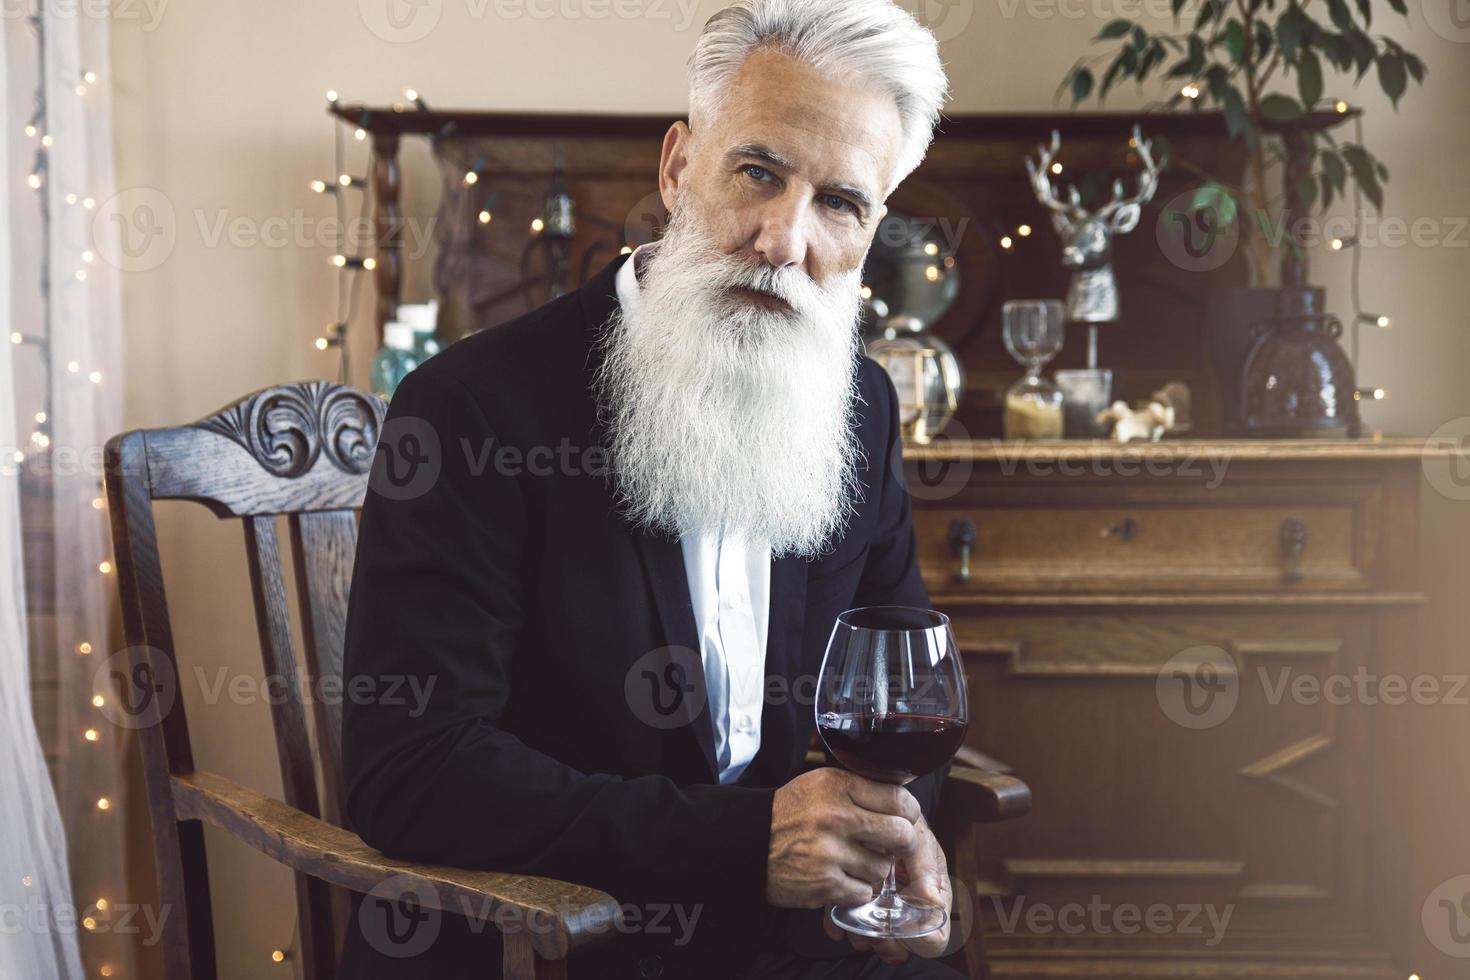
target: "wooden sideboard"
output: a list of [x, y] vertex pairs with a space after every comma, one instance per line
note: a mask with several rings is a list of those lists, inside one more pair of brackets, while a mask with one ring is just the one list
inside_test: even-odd
[[[1103, 443], [951, 442], [905, 449], [922, 563], [934, 604], [951, 615], [971, 681], [970, 746], [1013, 768], [1034, 789], [1034, 809], [1024, 820], [979, 829], [979, 865], [963, 868], [997, 977], [1403, 979], [1409, 932], [1419, 913], [1409, 894], [1405, 712], [1381, 709], [1400, 693], [1392, 676], [1413, 679], [1417, 630], [1419, 514], [1425, 440], [1174, 442], [1126, 448]], [[966, 575], [961, 549], [971, 541]]]

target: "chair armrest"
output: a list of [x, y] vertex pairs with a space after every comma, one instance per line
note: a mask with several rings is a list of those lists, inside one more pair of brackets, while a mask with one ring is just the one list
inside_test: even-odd
[[[1028, 785], [1018, 778], [998, 772], [966, 766], [957, 762], [951, 766], [944, 786], [945, 800], [955, 797], [962, 801], [964, 815], [975, 821], [991, 822], [1015, 818], [1028, 813], [1031, 805], [1031, 793]], [[813, 748], [805, 755], [808, 766], [817, 767], [828, 765], [825, 753]]]
[[390, 858], [374, 850], [353, 833], [327, 823], [289, 805], [209, 772], [171, 776], [172, 790], [179, 819], [198, 819], [221, 829], [281, 863], [311, 877], [364, 894], [385, 881], [399, 879], [413, 891], [423, 905], [457, 914], [481, 917], [499, 927], [508, 922], [527, 933], [538, 957], [549, 960], [563, 960], [570, 952], [616, 935], [621, 913], [619, 904], [610, 896], [595, 889], [545, 878], [422, 864]]

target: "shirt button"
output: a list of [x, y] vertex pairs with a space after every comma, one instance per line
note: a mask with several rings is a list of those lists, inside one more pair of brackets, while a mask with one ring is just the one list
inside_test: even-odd
[[664, 971], [662, 958], [654, 953], [640, 958], [637, 964], [640, 977], [650, 980], [661, 977]]
[[738, 720], [737, 724], [737, 728], [740, 732], [748, 734], [753, 731], [753, 721], [749, 715], [741, 715]]

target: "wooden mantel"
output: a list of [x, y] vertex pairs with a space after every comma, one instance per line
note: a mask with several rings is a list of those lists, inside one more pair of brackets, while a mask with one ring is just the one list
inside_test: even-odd
[[993, 439], [942, 440], [925, 445], [905, 444], [904, 458], [914, 461], [970, 460], [976, 462], [1062, 462], [1089, 460], [1167, 460], [1210, 459], [1295, 461], [1421, 459], [1465, 456], [1466, 450], [1452, 442], [1421, 437], [1389, 436], [1380, 433], [1357, 439], [1167, 439], [1159, 442], [1119, 444], [1101, 440], [1066, 440], [1034, 441]]

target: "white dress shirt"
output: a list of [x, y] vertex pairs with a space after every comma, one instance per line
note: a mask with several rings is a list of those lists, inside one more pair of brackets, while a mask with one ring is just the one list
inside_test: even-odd
[[[720, 531], [680, 539], [694, 615], [714, 734], [714, 745], [720, 783], [730, 783], [737, 780], [760, 748], [765, 656], [769, 609], [771, 551], [767, 544], [743, 542]], [[635, 265], [647, 259], [648, 245], [642, 245], [620, 267], [615, 281], [619, 302], [626, 311], [635, 307], [639, 299], [639, 285]]]

